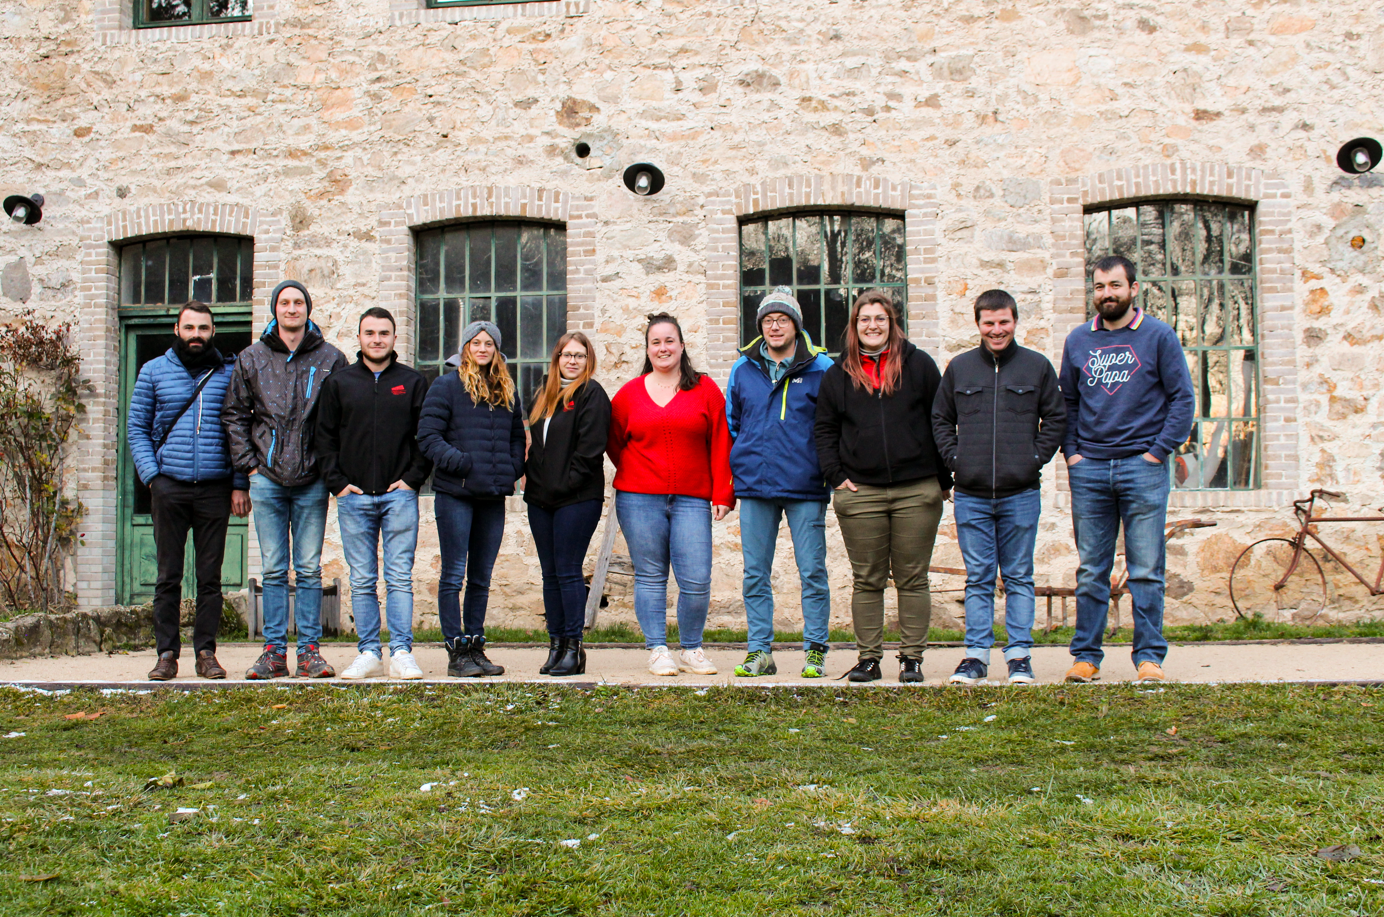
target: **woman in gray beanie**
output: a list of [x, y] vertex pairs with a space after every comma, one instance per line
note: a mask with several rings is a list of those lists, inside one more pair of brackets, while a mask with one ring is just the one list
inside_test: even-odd
[[[514, 493], [516, 481], [523, 475], [526, 441], [519, 398], [500, 349], [502, 345], [500, 330], [489, 321], [475, 321], [464, 328], [455, 372], [446, 372], [433, 383], [424, 402], [419, 422], [418, 441], [423, 453], [434, 463], [435, 514], [438, 528], [441, 568], [437, 597], [439, 620], [449, 656], [448, 675], [465, 677], [503, 674], [504, 668], [491, 662], [485, 654], [484, 625], [491, 575], [503, 534], [506, 496]], [[465, 585], [464, 609], [459, 598]]]

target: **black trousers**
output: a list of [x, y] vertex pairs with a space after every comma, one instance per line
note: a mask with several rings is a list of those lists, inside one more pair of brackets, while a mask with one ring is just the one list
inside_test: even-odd
[[197, 591], [193, 638], [194, 651], [215, 650], [222, 609], [221, 574], [231, 502], [232, 483], [230, 479], [192, 484], [160, 475], [151, 482], [152, 511], [158, 574], [154, 603], [156, 645], [159, 654], [169, 650], [179, 653], [181, 645], [179, 627], [185, 549], [189, 528], [193, 534]]

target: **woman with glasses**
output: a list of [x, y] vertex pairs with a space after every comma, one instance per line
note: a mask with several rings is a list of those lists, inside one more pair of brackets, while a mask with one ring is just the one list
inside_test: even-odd
[[941, 377], [934, 359], [906, 339], [889, 291], [873, 290], [860, 294], [853, 306], [842, 352], [822, 381], [814, 427], [818, 458], [827, 483], [835, 489], [833, 503], [853, 572], [852, 617], [859, 657], [848, 678], [863, 683], [881, 679], [880, 661], [883, 655], [884, 589], [891, 574], [896, 586], [901, 637], [899, 681], [923, 682], [922, 662], [931, 616], [928, 570], [944, 501], [953, 482], [932, 438], [931, 408]]
[[[711, 521], [723, 519], [735, 505], [734, 488], [729, 464], [730, 440], [723, 394], [715, 382], [692, 367], [676, 317], [666, 313], [651, 314], [646, 331], [646, 357], [641, 375], [624, 385], [612, 401], [612, 418], [607, 450], [615, 466], [616, 509], [635, 571], [635, 612], [650, 653], [649, 672], [670, 677], [684, 671], [705, 675], [718, 672], [701, 647], [709, 605], [712, 556]], [[677, 613], [680, 649], [676, 661], [667, 646], [667, 584], [670, 566], [679, 586]]]
[[596, 367], [595, 351], [585, 334], [574, 332], [563, 335], [554, 349], [546, 381], [536, 397], [529, 418], [532, 441], [525, 464], [526, 480], [524, 499], [542, 573], [544, 610], [551, 650], [539, 673], [564, 676], [585, 673], [586, 654], [582, 645], [586, 600], [583, 561], [601, 515], [604, 496], [604, 458], [611, 417], [611, 402], [601, 385], [593, 378]]

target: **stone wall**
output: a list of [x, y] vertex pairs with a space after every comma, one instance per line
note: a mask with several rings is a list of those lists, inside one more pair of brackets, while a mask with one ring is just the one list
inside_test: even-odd
[[[1226, 616], [1225, 573], [1241, 545], [1289, 525], [1288, 501], [1315, 485], [1345, 490], [1363, 509], [1384, 481], [1384, 409], [1377, 388], [1383, 307], [1378, 232], [1384, 217], [1384, 187], [1377, 176], [1346, 177], [1333, 162], [1345, 139], [1383, 134], [1384, 13], [1368, 2], [1034, 3], [788, 0], [570, 0], [428, 11], [420, 0], [256, 0], [253, 24], [136, 31], [128, 27], [129, 0], [0, 0], [3, 193], [45, 193], [43, 222], [0, 230], [0, 307], [78, 320], [96, 391], [80, 448], [79, 491], [90, 511], [75, 586], [86, 607], [113, 600], [117, 367], [114, 252], [123, 241], [175, 230], [234, 231], [255, 236], [257, 292], [288, 276], [308, 282], [327, 336], [352, 353], [356, 315], [381, 300], [403, 310], [404, 356], [411, 352], [411, 230], [440, 220], [567, 209], [571, 325], [595, 332], [603, 381], [612, 391], [639, 369], [641, 314], [656, 306], [683, 314], [693, 355], [723, 383], [735, 343], [735, 218], [805, 205], [872, 207], [906, 215], [911, 334], [942, 363], [974, 342], [970, 305], [978, 291], [1002, 285], [1024, 308], [1019, 339], [1057, 359], [1065, 333], [1080, 317], [1081, 243], [1072, 226], [1086, 205], [1145, 196], [1218, 197], [1257, 204], [1264, 359], [1265, 490], [1248, 494], [1176, 494], [1172, 515], [1217, 521], [1170, 548], [1170, 619], [1193, 622]], [[513, 502], [492, 608], [503, 623], [538, 623], [537, 570], [519, 502]], [[1070, 585], [1074, 563], [1062, 470], [1049, 473], [1038, 557], [1039, 582]], [[737, 518], [718, 524], [713, 620], [739, 621]], [[416, 570], [420, 613], [428, 619], [437, 572], [434, 531], [426, 522]], [[624, 166], [654, 161], [669, 177], [662, 194], [638, 199], [619, 182]], [[838, 620], [848, 620], [849, 570], [833, 523], [831, 574]], [[795, 580], [785, 542], [777, 585], [791, 617]], [[327, 575], [346, 577], [333, 519], [325, 559]], [[950, 524], [941, 533], [937, 564], [961, 565]], [[1350, 616], [1378, 611], [1358, 590], [1340, 590]], [[1356, 558], [1381, 548], [1366, 526], [1347, 543]]]

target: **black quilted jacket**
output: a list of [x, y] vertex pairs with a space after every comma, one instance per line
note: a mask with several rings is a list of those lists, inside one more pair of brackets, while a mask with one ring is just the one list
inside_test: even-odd
[[462, 498], [507, 496], [514, 493], [515, 483], [524, 472], [525, 434], [518, 397], [511, 409], [474, 403], [456, 371], [445, 373], [433, 382], [424, 401], [418, 429], [418, 442], [423, 453], [434, 465], [433, 487], [435, 491]]

